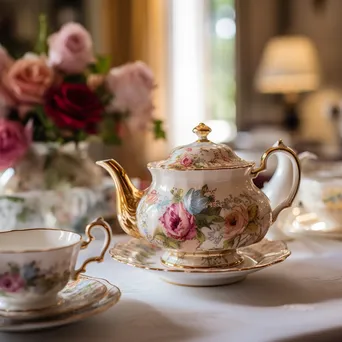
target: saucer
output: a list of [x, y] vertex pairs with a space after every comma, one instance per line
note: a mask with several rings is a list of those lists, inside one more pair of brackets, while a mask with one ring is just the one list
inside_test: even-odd
[[265, 239], [258, 243], [250, 246], [241, 248], [236, 251], [242, 256], [243, 262], [232, 268], [221, 268], [193, 269], [168, 267], [161, 262], [161, 257], [164, 252], [162, 249], [150, 245], [147, 241], [138, 239], [130, 239], [128, 242], [118, 243], [109, 251], [113, 259], [131, 266], [147, 270], [158, 275], [163, 280], [172, 284], [188, 286], [214, 286], [231, 284], [245, 279], [248, 274], [255, 272], [283, 261], [291, 254], [285, 242], [279, 241], [270, 241]]
[[322, 238], [335, 239], [342, 240], [342, 227], [335, 227], [330, 224], [326, 222], [322, 219], [315, 213], [310, 212], [301, 207], [294, 207], [280, 224], [280, 228], [288, 237], [293, 238], [307, 237], [316, 238]]
[[59, 294], [58, 304], [47, 308], [35, 310], [25, 310], [21, 311], [13, 310], [5, 311], [7, 310], [0, 310], [0, 317], [8, 317], [12, 319], [33, 319], [43, 317], [54, 316], [59, 314], [63, 314], [90, 306], [104, 297], [107, 291], [107, 286], [97, 279], [92, 277], [81, 275], [77, 281], [70, 281], [66, 286]]
[[82, 275], [78, 281], [69, 282], [66, 288], [61, 291], [60, 296], [61, 299], [58, 305], [47, 309], [24, 311], [0, 311], [0, 331], [9, 332], [29, 331], [45, 329], [56, 327], [76, 322], [95, 315], [108, 309], [119, 301], [121, 294], [120, 289], [111, 284], [106, 280], [98, 278]]

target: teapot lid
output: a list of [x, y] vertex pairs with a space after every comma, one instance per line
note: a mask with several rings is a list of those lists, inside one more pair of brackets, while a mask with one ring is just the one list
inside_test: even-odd
[[192, 130], [197, 135], [198, 140], [190, 144], [183, 146], [179, 146], [172, 150], [168, 158], [164, 160], [156, 162], [152, 162], [148, 164], [148, 168], [158, 168], [183, 171], [190, 170], [205, 170], [228, 169], [249, 167], [254, 165], [254, 163], [245, 161], [236, 155], [230, 147], [224, 144], [216, 144], [207, 139], [207, 137], [212, 129], [203, 123], [201, 123]]

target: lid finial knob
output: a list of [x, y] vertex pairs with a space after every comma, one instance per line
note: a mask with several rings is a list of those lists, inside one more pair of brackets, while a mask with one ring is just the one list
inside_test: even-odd
[[193, 134], [194, 132], [198, 137], [198, 141], [201, 142], [206, 142], [210, 141], [207, 138], [208, 134], [212, 131], [210, 127], [209, 127], [203, 123], [198, 124], [193, 130]]

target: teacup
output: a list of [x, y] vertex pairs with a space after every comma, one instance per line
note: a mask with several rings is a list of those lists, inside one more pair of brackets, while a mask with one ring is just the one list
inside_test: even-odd
[[316, 214], [319, 218], [325, 222], [327, 226], [335, 229], [338, 228], [342, 228], [342, 162], [326, 162], [313, 159], [307, 167], [303, 175], [302, 181], [299, 193], [299, 199], [308, 211]]
[[[91, 262], [102, 262], [111, 242], [112, 234], [110, 226], [100, 217], [87, 226], [85, 232], [88, 240], [83, 241], [81, 235], [70, 231], [54, 229], [31, 229], [0, 232], [0, 310], [31, 310], [40, 309], [58, 304], [58, 294], [67, 284], [69, 280], [77, 280], [80, 274], [86, 271], [86, 265]], [[105, 240], [99, 256], [88, 258], [78, 270], [75, 267], [80, 249], [85, 249], [95, 239], [91, 233], [94, 227], [104, 228], [106, 235]]]

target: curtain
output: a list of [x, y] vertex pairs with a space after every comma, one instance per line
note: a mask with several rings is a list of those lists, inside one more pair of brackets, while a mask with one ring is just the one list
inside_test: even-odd
[[[168, 38], [167, 1], [153, 0], [102, 0], [98, 1], [86, 0], [86, 14], [88, 25], [94, 37], [95, 47], [98, 52], [111, 55], [113, 67], [129, 62], [140, 60], [149, 65], [154, 73], [157, 87], [154, 93], [155, 112], [154, 117], [165, 120], [167, 113], [167, 59], [168, 55], [167, 48]], [[129, 132], [122, 146], [113, 148], [108, 146], [98, 148], [94, 156], [96, 158], [105, 158], [112, 157], [118, 160], [126, 169], [129, 175], [135, 177], [150, 178], [146, 168], [146, 162], [165, 157], [166, 142], [161, 140], [155, 141], [152, 133], [144, 134], [140, 132]]]

